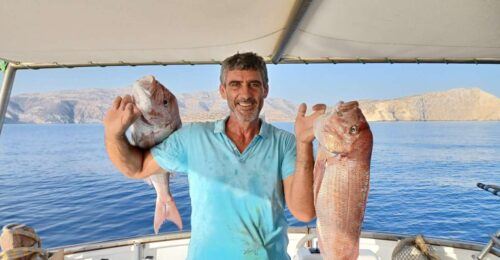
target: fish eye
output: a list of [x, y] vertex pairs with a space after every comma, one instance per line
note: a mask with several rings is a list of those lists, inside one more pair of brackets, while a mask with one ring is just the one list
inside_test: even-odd
[[163, 104], [165, 108], [166, 107], [168, 106], [168, 101], [167, 100], [163, 100]]
[[352, 134], [356, 134], [358, 131], [359, 130], [357, 125], [354, 125], [350, 127], [349, 133]]

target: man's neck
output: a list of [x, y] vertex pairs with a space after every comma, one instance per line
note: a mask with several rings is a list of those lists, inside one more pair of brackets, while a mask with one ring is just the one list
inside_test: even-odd
[[259, 118], [253, 121], [249, 122], [243, 122], [238, 120], [231, 115], [226, 122], [226, 126], [225, 130], [226, 134], [233, 142], [236, 145], [240, 152], [243, 152], [244, 150], [250, 143], [253, 139], [260, 131], [261, 122]]

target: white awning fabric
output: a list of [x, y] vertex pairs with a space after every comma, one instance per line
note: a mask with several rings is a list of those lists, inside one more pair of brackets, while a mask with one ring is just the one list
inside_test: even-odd
[[134, 1], [112, 0], [19, 0], [15, 1], [3, 1], [0, 5], [0, 16], [2, 23], [0, 42], [0, 59], [27, 66], [48, 64], [52, 66], [106, 64], [191, 64], [217, 63], [237, 52], [253, 51], [263, 56], [270, 62], [288, 63], [303, 62], [461, 62], [500, 63], [500, 0], [296, 0], [148, 0]]

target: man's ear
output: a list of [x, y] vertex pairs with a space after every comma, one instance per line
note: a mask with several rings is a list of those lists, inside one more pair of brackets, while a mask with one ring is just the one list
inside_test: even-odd
[[220, 96], [224, 99], [227, 99], [227, 95], [225, 86], [222, 84], [220, 84], [219, 89]]
[[263, 97], [266, 98], [268, 95], [269, 89], [269, 85], [265, 85], [264, 89], [264, 93]]

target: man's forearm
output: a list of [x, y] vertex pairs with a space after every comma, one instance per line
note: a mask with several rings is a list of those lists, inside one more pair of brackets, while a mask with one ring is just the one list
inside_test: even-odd
[[313, 171], [314, 167], [313, 148], [312, 143], [304, 143], [297, 141], [297, 146], [296, 169], [293, 177], [291, 197], [291, 205], [289, 205], [290, 210], [292, 210], [295, 216], [306, 222], [311, 220], [316, 216], [314, 206], [313, 183]]
[[106, 135], [105, 138], [105, 144], [107, 152], [112, 162], [118, 169], [122, 173], [126, 176], [130, 178], [136, 177], [141, 171], [143, 165], [144, 151], [137, 147], [132, 146], [128, 141], [125, 135], [121, 136], [113, 136], [113, 137]]

